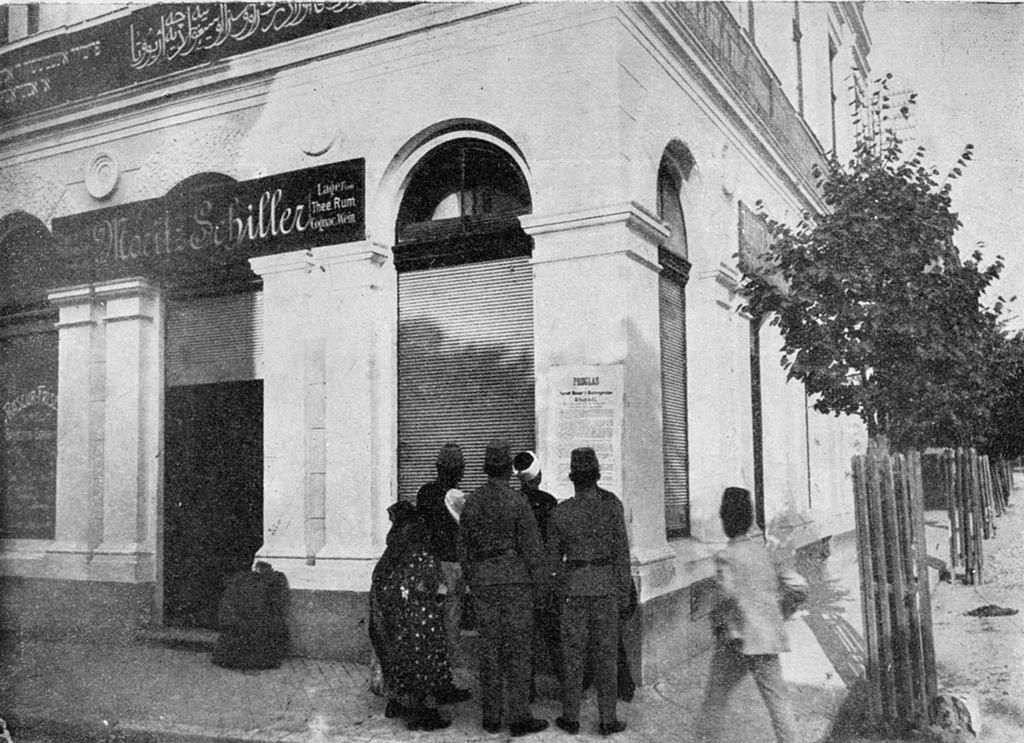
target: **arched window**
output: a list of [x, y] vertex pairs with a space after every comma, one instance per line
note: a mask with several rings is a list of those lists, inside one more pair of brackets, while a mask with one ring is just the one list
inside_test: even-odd
[[687, 398], [686, 308], [685, 291], [690, 268], [684, 216], [680, 198], [683, 182], [693, 165], [687, 150], [682, 158], [663, 157], [659, 168], [657, 182], [657, 198], [658, 216], [670, 227], [670, 235], [658, 251], [662, 269], [659, 279], [659, 300], [663, 422], [663, 452], [665, 479], [665, 510], [667, 535], [669, 539], [689, 536], [690, 528]]
[[467, 464], [462, 488], [468, 492], [483, 482], [483, 452], [489, 438], [504, 437], [518, 450], [535, 447], [532, 274], [529, 261], [533, 243], [520, 227], [518, 217], [530, 212], [531, 202], [525, 178], [509, 155], [490, 143], [467, 138], [454, 140], [433, 150], [412, 172], [398, 214], [394, 255], [398, 278], [398, 374], [399, 496], [412, 499], [421, 485], [435, 477], [434, 459], [441, 445], [452, 440], [463, 448]]

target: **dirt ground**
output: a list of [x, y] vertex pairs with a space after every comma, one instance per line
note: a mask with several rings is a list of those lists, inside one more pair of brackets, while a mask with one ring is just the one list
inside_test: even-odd
[[[981, 728], [977, 740], [983, 743], [1024, 743], [1024, 486], [1019, 472], [1010, 508], [996, 520], [997, 533], [983, 543], [983, 584], [964, 585], [959, 575], [952, 583], [939, 583], [932, 593], [934, 641], [939, 692], [972, 698], [980, 712]], [[832, 740], [847, 743], [896, 743], [896, 739], [859, 737], [837, 719]], [[967, 612], [989, 605], [1019, 610], [1015, 615], [982, 617], [968, 616]], [[855, 709], [854, 693], [847, 700]], [[849, 713], [856, 717], [858, 710]]]
[[[940, 584], [934, 594], [933, 617], [938, 676], [940, 690], [959, 690], [975, 696], [981, 708], [982, 728], [980, 740], [995, 743], [1021, 743], [1024, 739], [1024, 489], [1018, 487], [1011, 498], [1011, 506], [1002, 517], [996, 519], [997, 529], [995, 536], [984, 542], [983, 584], [975, 586], [957, 584]], [[1019, 610], [1015, 616], [967, 617], [967, 612], [987, 604]]]

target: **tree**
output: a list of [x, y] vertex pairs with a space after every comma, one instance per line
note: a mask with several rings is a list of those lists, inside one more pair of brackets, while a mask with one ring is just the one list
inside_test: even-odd
[[[994, 380], [992, 352], [1001, 337], [998, 328], [1002, 299], [991, 308], [982, 307], [981, 296], [1002, 271], [1002, 258], [983, 268], [980, 251], [963, 261], [953, 241], [961, 222], [951, 208], [951, 185], [974, 155], [970, 143], [940, 185], [938, 169], [925, 165], [923, 146], [906, 158], [889, 109], [888, 77], [876, 80], [876, 91], [869, 101], [855, 101], [854, 122], [857, 133], [853, 157], [844, 165], [833, 155], [816, 177], [828, 211], [823, 214], [806, 213], [794, 228], [765, 216], [772, 240], [765, 255], [738, 255], [748, 310], [754, 316], [769, 315], [783, 336], [783, 362], [790, 378], [802, 381], [820, 412], [860, 415], [873, 439], [885, 435], [895, 446], [969, 445], [990, 428]], [[914, 102], [913, 95], [894, 115], [906, 119]]]
[[997, 378], [999, 391], [993, 400], [991, 425], [981, 450], [993, 459], [1007, 460], [1024, 456], [1024, 335], [1017, 334], [1012, 336], [1004, 336], [993, 354], [993, 372]]

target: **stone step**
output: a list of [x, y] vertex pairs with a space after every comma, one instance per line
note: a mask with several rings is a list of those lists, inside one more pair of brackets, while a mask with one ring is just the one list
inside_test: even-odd
[[171, 648], [191, 650], [199, 652], [208, 652], [213, 650], [219, 634], [214, 630], [167, 627], [151, 627], [138, 630], [135, 635], [136, 643], [160, 645]]

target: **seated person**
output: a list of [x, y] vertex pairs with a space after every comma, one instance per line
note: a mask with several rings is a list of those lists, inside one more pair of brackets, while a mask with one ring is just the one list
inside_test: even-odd
[[252, 570], [238, 573], [230, 578], [221, 599], [218, 612], [220, 635], [214, 649], [212, 659], [215, 664], [230, 668], [243, 669], [278, 668], [286, 653], [288, 644], [287, 613], [288, 587], [286, 577], [265, 562], [257, 561]]

